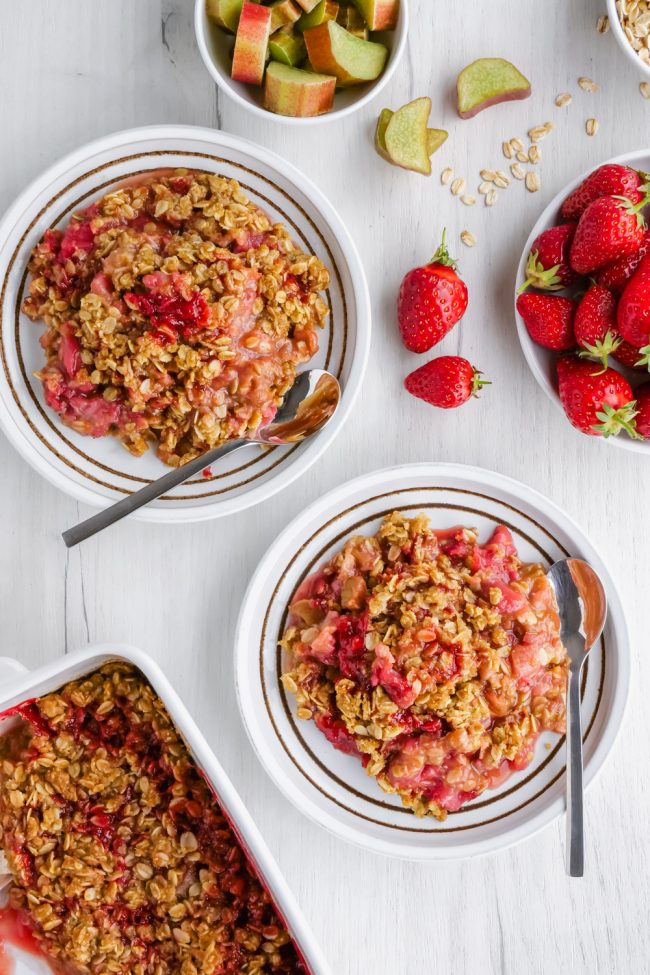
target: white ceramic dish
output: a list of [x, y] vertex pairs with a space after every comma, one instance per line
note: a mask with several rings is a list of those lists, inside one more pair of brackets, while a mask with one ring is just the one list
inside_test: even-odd
[[616, 0], [607, 0], [607, 12], [611, 29], [617, 42], [633, 65], [643, 74], [650, 77], [650, 65], [643, 62], [630, 44], [625, 33], [616, 8]]
[[61, 423], [57, 415], [44, 404], [41, 385], [32, 373], [45, 363], [38, 339], [44, 328], [20, 313], [29, 253], [48, 227], [64, 223], [70, 213], [85, 206], [131, 175], [167, 167], [199, 168], [236, 178], [253, 201], [259, 204], [274, 221], [282, 221], [306, 252], [316, 254], [330, 270], [331, 284], [326, 295], [331, 312], [320, 338], [321, 349], [309, 365], [330, 369], [341, 381], [343, 394], [338, 414], [322, 432], [302, 445], [264, 450], [254, 445], [213, 466], [211, 477], [194, 479], [134, 515], [146, 521], [189, 522], [226, 515], [257, 503], [290, 484], [320, 456], [344, 425], [362, 381], [370, 343], [370, 303], [364, 272], [357, 251], [338, 215], [320, 192], [294, 167], [266, 149], [219, 131], [189, 126], [153, 126], [113, 134], [78, 149], [55, 164], [26, 189], [7, 212], [0, 225], [0, 426], [25, 459], [53, 484], [87, 504], [104, 507], [168, 471], [151, 450], [141, 458], [132, 457], [114, 437], [94, 438], [80, 436]]
[[409, 24], [408, 0], [401, 0], [399, 19], [395, 30], [376, 34], [377, 38], [389, 48], [389, 56], [383, 74], [374, 82], [336, 92], [333, 110], [319, 117], [295, 118], [270, 112], [262, 104], [262, 88], [233, 81], [230, 75], [233, 37], [213, 23], [207, 15], [205, 0], [195, 0], [194, 26], [198, 47], [205, 66], [217, 85], [239, 105], [259, 116], [290, 125], [312, 125], [341, 119], [352, 114], [377, 96], [386, 86], [394, 74], [405, 50]]
[[[517, 311], [515, 293], [515, 315], [519, 340], [526, 360], [537, 382], [556, 406], [564, 413], [557, 390], [555, 362], [557, 358], [557, 354], [533, 342], [529, 335], [523, 320]], [[557, 194], [538, 219], [527, 241], [520, 260], [517, 272], [516, 289], [525, 281], [525, 268], [532, 243], [541, 232], [561, 222], [560, 207], [566, 198], [596, 167], [592, 167], [568, 184], [561, 192]], [[620, 435], [607, 438], [605, 442], [610, 445], [650, 456], [650, 441], [632, 439], [622, 432]], [[650, 165], [650, 150], [647, 149], [615, 157], [604, 162], [609, 163], [620, 163], [645, 172]], [[614, 361], [612, 365], [626, 374], [634, 385], [647, 380], [647, 376], [626, 370]], [[575, 436], [585, 436], [574, 429]], [[567, 426], [571, 429], [567, 418]]]
[[[188, 711], [157, 664], [144, 652], [122, 644], [107, 644], [94, 646], [66, 656], [31, 673], [11, 658], [0, 657], [0, 713], [28, 700], [54, 691], [67, 682], [89, 673], [111, 660], [126, 660], [140, 669], [160, 697], [232, 824], [240, 842], [272, 897], [312, 975], [332, 975], [297, 904], [249, 813]], [[33, 957], [8, 945], [5, 950], [15, 958], [15, 975], [30, 975], [34, 972], [48, 972], [50, 968]]]
[[442, 529], [460, 524], [477, 527], [484, 539], [497, 523], [509, 525], [522, 559], [547, 565], [569, 553], [589, 560], [604, 579], [611, 609], [602, 642], [592, 653], [584, 689], [585, 775], [587, 786], [600, 769], [621, 725], [629, 683], [628, 633], [617, 590], [599, 556], [581, 530], [549, 500], [519, 482], [485, 470], [453, 464], [418, 464], [378, 471], [342, 485], [313, 504], [282, 533], [260, 563], [244, 599], [237, 630], [235, 669], [239, 704], [248, 733], [260, 759], [275, 783], [301, 811], [340, 837], [376, 852], [416, 860], [453, 859], [487, 853], [523, 840], [564, 813], [564, 745], [557, 735], [542, 735], [532, 764], [497, 790], [484, 794], [444, 822], [417, 819], [396, 797], [384, 794], [355, 758], [337, 752], [311, 722], [296, 721], [293, 697], [285, 693], [278, 678], [282, 663], [277, 644], [284, 625], [286, 607], [299, 582], [329, 558], [352, 533], [375, 533], [383, 515], [395, 510], [428, 513], [433, 527]]

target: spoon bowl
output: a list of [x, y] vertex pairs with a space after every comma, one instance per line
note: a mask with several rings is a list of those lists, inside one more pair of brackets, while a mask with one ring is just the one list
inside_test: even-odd
[[580, 705], [580, 686], [582, 666], [589, 652], [601, 635], [607, 616], [607, 600], [602, 581], [591, 565], [582, 559], [568, 558], [555, 563], [548, 572], [548, 579], [555, 593], [560, 622], [561, 637], [569, 658], [566, 714], [567, 726], [567, 845], [568, 858], [567, 869], [571, 876], [578, 877], [584, 874], [583, 777], [582, 739]]
[[321, 430], [332, 419], [338, 408], [341, 396], [340, 386], [336, 378], [324, 370], [314, 369], [299, 375], [270, 423], [259, 429], [249, 438], [232, 441], [202, 454], [168, 473], [62, 534], [65, 544], [69, 548], [120, 520], [139, 508], [160, 497], [225, 456], [251, 443], [270, 445], [287, 445], [299, 443]]

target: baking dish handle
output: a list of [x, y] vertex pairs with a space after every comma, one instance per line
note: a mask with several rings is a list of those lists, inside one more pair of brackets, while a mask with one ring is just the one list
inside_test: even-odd
[[11, 682], [26, 673], [28, 669], [23, 664], [11, 657], [0, 657], [0, 692], [5, 693], [10, 689]]

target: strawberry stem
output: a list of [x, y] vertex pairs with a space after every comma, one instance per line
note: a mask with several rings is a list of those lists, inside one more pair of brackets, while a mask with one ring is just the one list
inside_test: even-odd
[[600, 375], [605, 372], [608, 367], [608, 360], [610, 355], [618, 349], [623, 340], [615, 334], [612, 330], [608, 330], [602, 340], [597, 340], [592, 344], [585, 344], [583, 350], [579, 354], [579, 358], [594, 359], [602, 362], [603, 368], [592, 375]]
[[526, 272], [527, 278], [517, 291], [517, 295], [523, 293], [528, 287], [532, 287], [542, 290], [549, 290], [553, 291], [562, 289], [563, 285], [562, 278], [557, 274], [562, 264], [558, 264], [551, 268], [545, 269], [539, 258], [539, 251], [533, 251], [529, 256], [526, 268]]
[[646, 367], [650, 372], [650, 345], [647, 345], [639, 349], [640, 358], [634, 363], [635, 367]]
[[446, 242], [446, 227], [443, 231], [440, 245], [429, 262], [431, 264], [439, 264], [456, 270], [458, 262], [451, 258], [447, 249]]
[[480, 390], [485, 386], [492, 385], [491, 381], [482, 378], [482, 372], [473, 367], [473, 374], [471, 394], [472, 396], [477, 397]]
[[596, 416], [600, 423], [592, 425], [592, 429], [605, 438], [619, 434], [621, 430], [625, 430], [632, 439], [642, 439], [640, 435], [636, 430], [635, 418], [638, 413], [636, 409], [636, 401], [631, 401], [616, 411], [610, 404], [602, 404], [602, 411], [596, 412]]

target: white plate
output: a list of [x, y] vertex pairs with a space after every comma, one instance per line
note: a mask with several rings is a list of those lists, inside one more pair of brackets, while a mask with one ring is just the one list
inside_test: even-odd
[[297, 722], [292, 695], [286, 695], [278, 678], [282, 663], [276, 642], [284, 628], [286, 606], [300, 581], [329, 558], [352, 533], [374, 533], [384, 515], [394, 510], [428, 513], [433, 527], [442, 529], [460, 524], [478, 528], [484, 539], [498, 522], [510, 527], [522, 560], [550, 563], [569, 554], [587, 559], [602, 576], [609, 600], [610, 612], [602, 641], [591, 652], [583, 698], [586, 785], [592, 781], [610, 749], [622, 720], [629, 682], [628, 634], [617, 590], [596, 551], [580, 529], [550, 501], [519, 482], [485, 470], [453, 464], [418, 464], [378, 471], [342, 485], [319, 500], [291, 523], [266, 554], [248, 588], [239, 618], [235, 656], [238, 699], [246, 728], [259, 758], [276, 784], [301, 811], [340, 837], [379, 853], [420, 860], [452, 859], [483, 854], [522, 840], [562, 814], [564, 807], [565, 771], [563, 739], [545, 733], [538, 743], [533, 762], [525, 771], [515, 774], [499, 789], [486, 793], [444, 822], [417, 818], [395, 797], [384, 794], [355, 758], [337, 752], [311, 722]]
[[402, 0], [396, 30], [378, 33], [375, 37], [389, 48], [389, 56], [383, 72], [375, 82], [350, 87], [336, 92], [332, 111], [322, 115], [311, 117], [292, 117], [271, 112], [263, 107], [263, 88], [235, 81], [230, 77], [234, 36], [223, 30], [206, 15], [206, 0], [195, 0], [194, 25], [198, 48], [206, 68], [217, 85], [239, 105], [261, 117], [289, 125], [305, 127], [339, 120], [356, 112], [377, 96], [388, 84], [395, 72], [406, 48], [409, 21], [408, 0]]
[[[523, 321], [516, 308], [516, 293], [515, 295], [515, 315], [519, 340], [526, 360], [537, 382], [557, 407], [564, 412], [557, 390], [557, 383], [555, 363], [558, 354], [535, 343], [530, 337]], [[543, 231], [562, 222], [560, 215], [560, 207], [568, 195], [597, 167], [593, 166], [570, 183], [550, 202], [536, 223], [527, 241], [519, 263], [516, 281], [516, 289], [526, 280], [525, 267], [533, 241]], [[612, 158], [601, 164], [614, 163], [624, 164], [646, 172], [650, 166], [650, 150], [646, 149]], [[619, 435], [607, 438], [605, 442], [616, 447], [648, 455], [650, 451], [650, 440], [632, 440], [624, 432]], [[613, 367], [623, 372], [634, 385], [648, 380], [649, 376], [628, 370], [613, 360]], [[576, 436], [586, 436], [575, 429]]]
[[[0, 657], [0, 713], [28, 700], [57, 690], [65, 683], [90, 673], [111, 660], [126, 660], [141, 670], [161, 699], [234, 829], [238, 839], [276, 905], [304, 959], [311, 975], [331, 975], [330, 970], [289, 888], [248, 811], [187, 709], [157, 664], [141, 650], [122, 644], [101, 644], [61, 657], [56, 661], [31, 673], [11, 658]], [[52, 971], [45, 962], [8, 944], [6, 951], [15, 963], [14, 975], [46, 975]]]
[[291, 483], [316, 460], [342, 428], [363, 378], [370, 340], [370, 304], [364, 272], [356, 249], [336, 212], [318, 190], [290, 164], [261, 147], [219, 131], [189, 126], [166, 125], [130, 130], [102, 138], [71, 153], [36, 180], [15, 202], [0, 224], [0, 426], [25, 459], [56, 486], [89, 505], [104, 507], [170, 470], [150, 451], [141, 458], [132, 457], [115, 437], [82, 437], [62, 424], [56, 414], [45, 405], [40, 382], [31, 375], [45, 362], [38, 340], [45, 327], [19, 313], [27, 278], [26, 267], [30, 251], [48, 227], [62, 225], [73, 211], [83, 207], [129, 176], [166, 167], [198, 168], [236, 178], [250, 198], [267, 212], [273, 221], [282, 221], [306, 252], [316, 254], [330, 270], [331, 284], [326, 296], [331, 310], [328, 322], [320, 337], [320, 350], [309, 365], [329, 369], [339, 377], [343, 392], [340, 409], [331, 423], [307, 444], [265, 451], [253, 445], [214, 465], [212, 478], [196, 478], [134, 515], [148, 521], [182, 522], [203, 520], [229, 514], [257, 503]]

